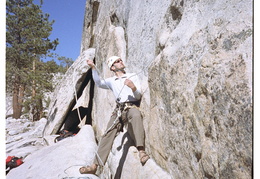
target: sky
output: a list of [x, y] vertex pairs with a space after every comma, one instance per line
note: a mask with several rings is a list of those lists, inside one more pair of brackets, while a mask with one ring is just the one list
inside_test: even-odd
[[[42, 12], [50, 14], [49, 20], [55, 20], [53, 26], [53, 30], [51, 36], [50, 34], [50, 39], [53, 40], [57, 38], [59, 39], [59, 44], [54, 52], [61, 56], [65, 57], [70, 58], [74, 61], [76, 60], [80, 53], [81, 38], [82, 36], [84, 17], [86, 0], [44, 0], [42, 7]], [[34, 3], [39, 3], [39, 0], [35, 0]]]

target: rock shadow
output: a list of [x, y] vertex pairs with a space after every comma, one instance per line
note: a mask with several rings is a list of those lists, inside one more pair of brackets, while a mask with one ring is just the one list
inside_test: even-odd
[[[123, 150], [122, 155], [119, 162], [115, 175], [114, 179], [120, 179], [121, 177], [123, 167], [128, 153], [130, 147], [133, 146], [134, 146], [134, 142], [130, 136], [128, 132], [126, 132], [123, 136], [121, 141], [121, 145], [117, 147], [117, 149], [118, 151]], [[126, 138], [127, 140], [127, 141], [125, 144], [124, 142]]]

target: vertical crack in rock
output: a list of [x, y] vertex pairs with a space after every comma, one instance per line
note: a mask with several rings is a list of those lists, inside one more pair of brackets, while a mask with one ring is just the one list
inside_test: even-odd
[[[89, 101], [88, 106], [87, 117], [86, 124], [88, 124], [92, 125], [92, 115], [91, 115], [93, 107], [94, 90], [94, 81], [92, 77], [92, 74], [91, 76], [90, 82], [89, 97]], [[92, 71], [91, 69], [90, 71]]]
[[[89, 97], [88, 108], [79, 107], [80, 115], [80, 117], [83, 119], [86, 115], [86, 124], [92, 124], [92, 119], [91, 114], [93, 106], [94, 90], [94, 82], [92, 76], [92, 71], [93, 70], [89, 69], [86, 74], [87, 75], [83, 75], [81, 79], [79, 79], [79, 81], [83, 80], [83, 81], [78, 91], [77, 92], [77, 98], [79, 99], [83, 92], [85, 88], [88, 84], [90, 81]], [[76, 109], [72, 111], [72, 110], [76, 104], [76, 99], [74, 98], [71, 105], [70, 106], [66, 115], [58, 131], [61, 129], [64, 123], [69, 116], [72, 115], [73, 111], [75, 112]], [[79, 120], [79, 117], [77, 112], [77, 119], [74, 120]]]
[[94, 2], [93, 3], [93, 8], [92, 21], [93, 24], [96, 23], [98, 15], [99, 5], [100, 3], [96, 1]]
[[99, 5], [100, 3], [96, 1], [94, 2], [93, 3], [93, 7], [92, 20], [90, 32], [91, 36], [90, 40], [90, 44], [89, 46], [90, 48], [94, 46], [95, 38], [95, 36], [93, 32], [94, 31], [94, 27], [96, 23], [98, 16]]

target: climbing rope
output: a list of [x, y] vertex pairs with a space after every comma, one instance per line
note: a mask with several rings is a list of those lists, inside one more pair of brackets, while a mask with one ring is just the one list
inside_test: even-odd
[[[78, 100], [76, 88], [76, 83], [74, 78], [75, 76], [74, 77], [75, 71], [76, 68], [74, 68], [73, 77], [73, 83], [74, 89], [73, 87], [74, 91], [74, 94], [76, 102], [76, 106], [78, 102]], [[83, 125], [82, 122], [82, 120], [80, 113], [79, 108], [79, 107], [75, 108], [77, 109], [78, 116], [80, 121], [79, 125], [78, 125], [80, 129]]]

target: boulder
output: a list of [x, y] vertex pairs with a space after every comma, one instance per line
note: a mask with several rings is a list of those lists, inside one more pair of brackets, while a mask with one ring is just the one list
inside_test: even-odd
[[22, 178], [55, 179], [60, 178], [80, 178], [97, 179], [98, 177], [94, 175], [80, 174], [78, 169], [82, 166], [89, 165], [92, 163], [97, 147], [93, 130], [90, 125], [86, 125], [81, 128], [79, 133], [75, 136], [66, 138], [59, 142], [49, 146], [44, 147], [35, 152], [24, 159], [24, 163], [18, 167], [11, 170], [7, 175], [7, 179], [17, 179], [17, 177]]
[[[54, 92], [52, 98], [49, 108], [48, 115], [47, 119], [48, 119], [46, 126], [45, 126], [43, 134], [46, 136], [50, 135], [57, 134], [60, 129], [61, 129], [65, 119], [77, 104], [78, 100], [82, 94], [82, 92], [85, 88], [91, 79], [91, 73], [85, 59], [94, 59], [95, 53], [95, 48], [91, 48], [81, 53], [82, 54], [78, 58], [70, 67], [60, 82], [56, 87]], [[83, 93], [84, 102], [80, 101], [80, 106], [88, 107], [89, 93]]]

